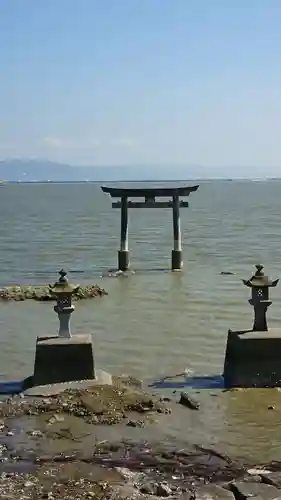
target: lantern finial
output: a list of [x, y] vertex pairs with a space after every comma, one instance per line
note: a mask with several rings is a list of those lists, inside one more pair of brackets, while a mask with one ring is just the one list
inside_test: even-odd
[[67, 274], [67, 272], [63, 269], [61, 269], [58, 274], [60, 275], [59, 282], [62, 283], [68, 283]]
[[262, 276], [264, 275], [263, 268], [264, 270], [264, 266], [260, 264], [256, 264], [255, 266], [257, 270], [255, 274], [257, 276]]

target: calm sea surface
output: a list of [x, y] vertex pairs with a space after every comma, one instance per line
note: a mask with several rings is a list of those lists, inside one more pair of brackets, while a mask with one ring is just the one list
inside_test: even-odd
[[[184, 262], [184, 272], [169, 273], [172, 244], [172, 214], [170, 209], [129, 210], [129, 245], [131, 253], [131, 267], [137, 272], [127, 277], [106, 277], [107, 271], [116, 267], [120, 230], [120, 210], [112, 209], [110, 198], [101, 192], [99, 185], [89, 183], [85, 184], [11, 185], [0, 186], [0, 286], [15, 283], [53, 283], [56, 279], [56, 273], [63, 265], [73, 283], [93, 282], [100, 284], [109, 294], [106, 298], [78, 302], [72, 321], [73, 332], [89, 332], [93, 335], [98, 365], [117, 374], [129, 373], [148, 381], [188, 369], [195, 375], [222, 373], [226, 338], [228, 328], [249, 328], [252, 323], [252, 310], [248, 303], [249, 292], [240, 280], [251, 276], [254, 264], [261, 262], [272, 277], [281, 277], [281, 182], [212, 181], [200, 183], [199, 191], [189, 196], [190, 207], [181, 209]], [[281, 393], [276, 390], [254, 391], [212, 394], [203, 390], [197, 397], [201, 400], [202, 412], [187, 412], [184, 423], [177, 417], [166, 432], [172, 436], [181, 436], [203, 442], [221, 443], [229, 451], [241, 455], [250, 454], [258, 459], [281, 458]], [[22, 378], [30, 374], [33, 368], [36, 335], [54, 333], [57, 329], [57, 319], [51, 304], [25, 303], [0, 304], [0, 376], [2, 380]], [[281, 285], [272, 292], [273, 303], [268, 314], [270, 326], [281, 326]], [[276, 411], [268, 411], [268, 404], [276, 404]], [[235, 275], [220, 275], [221, 271], [231, 271]]]

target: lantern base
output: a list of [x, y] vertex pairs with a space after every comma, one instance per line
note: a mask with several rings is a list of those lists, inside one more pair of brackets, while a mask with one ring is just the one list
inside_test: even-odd
[[37, 337], [34, 371], [33, 385], [43, 385], [82, 380], [95, 379], [95, 374], [93, 348], [91, 335], [74, 335], [70, 338], [54, 337]]
[[229, 388], [234, 387], [241, 387], [246, 388], [257, 387], [261, 388], [270, 387], [281, 387], [281, 328], [271, 328], [267, 331], [229, 331], [228, 335], [224, 367], [224, 376], [225, 386]]

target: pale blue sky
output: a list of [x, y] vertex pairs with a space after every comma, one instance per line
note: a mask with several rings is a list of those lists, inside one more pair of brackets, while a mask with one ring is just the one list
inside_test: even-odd
[[180, 163], [225, 166], [225, 173], [235, 173], [237, 167], [265, 166], [271, 174], [281, 174], [281, 0], [0, 0], [0, 157], [42, 157], [75, 164], [105, 164]]

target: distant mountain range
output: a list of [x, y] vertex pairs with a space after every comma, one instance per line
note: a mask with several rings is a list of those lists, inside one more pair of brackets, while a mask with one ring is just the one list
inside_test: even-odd
[[213, 176], [220, 176], [219, 172], [212, 171], [212, 176], [209, 168], [188, 165], [184, 166], [153, 166], [149, 165], [143, 166], [85, 166], [72, 166], [44, 160], [16, 159], [0, 160], [0, 181], [17, 181], [28, 182], [35, 181], [40, 182], [45, 181], [66, 182], [74, 182], [87, 180], [100, 182], [121, 181], [168, 180], [207, 178]]
[[198, 165], [152, 165], [112, 166], [75, 166], [37, 159], [9, 159], [0, 161], [0, 181], [20, 182], [45, 182], [49, 181], [58, 182], [77, 182], [86, 181], [107, 182], [130, 181], [148, 181], [153, 180], [158, 181], [165, 180], [170, 181], [177, 180], [181, 180], [225, 178], [261, 178], [265, 177], [264, 172], [267, 172], [268, 177], [275, 177], [277, 172], [279, 173], [280, 169], [270, 169], [263, 167], [227, 167], [206, 167]]

